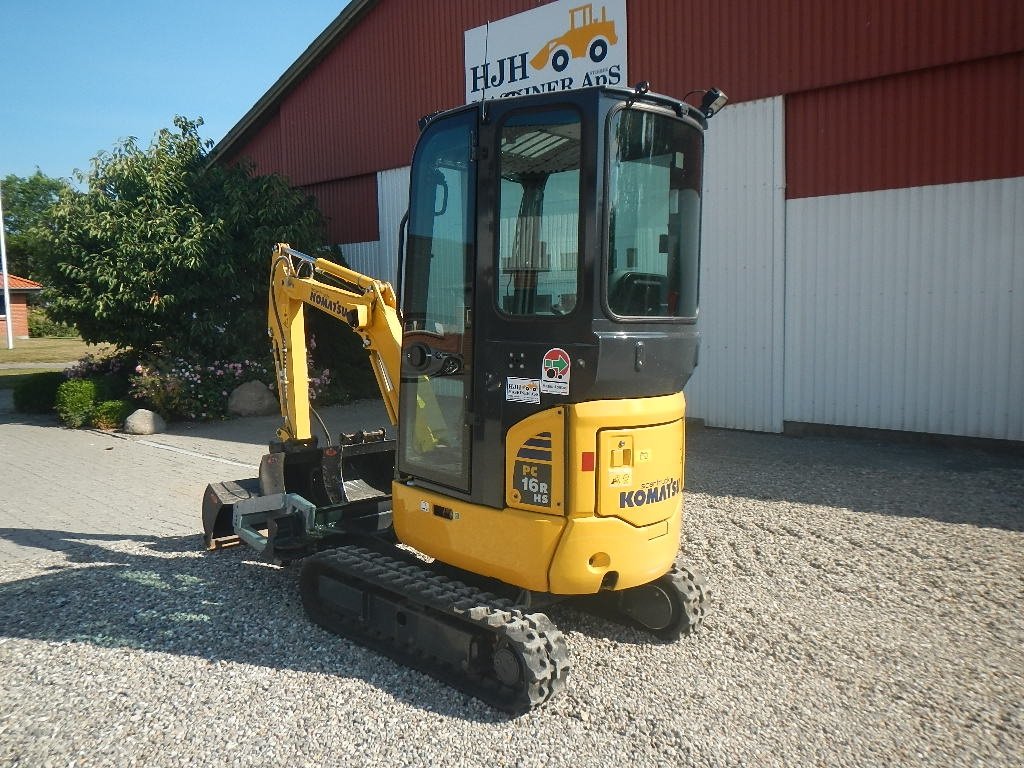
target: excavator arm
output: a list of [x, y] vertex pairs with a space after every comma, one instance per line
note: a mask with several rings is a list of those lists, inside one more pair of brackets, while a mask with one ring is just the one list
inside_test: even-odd
[[283, 441], [308, 441], [311, 437], [306, 345], [303, 305], [314, 306], [349, 326], [362, 340], [392, 425], [397, 425], [399, 371], [401, 355], [401, 330], [395, 293], [390, 284], [367, 276], [328, 260], [306, 255], [281, 242], [272, 251], [268, 315], [268, 331], [272, 343], [283, 424], [277, 435]]
[[394, 472], [394, 440], [386, 440], [384, 430], [342, 434], [337, 445], [324, 426], [326, 442], [322, 447], [311, 432], [304, 311], [305, 305], [315, 306], [346, 325], [362, 339], [392, 425], [397, 425], [401, 330], [395, 293], [390, 285], [325, 259], [308, 256], [281, 242], [273, 248], [268, 303], [268, 330], [272, 345], [283, 422], [260, 465], [259, 478], [209, 485], [203, 501], [204, 536], [209, 549], [241, 540], [266, 556], [284, 559], [312, 550], [350, 530], [376, 531], [391, 525], [391, 483]]

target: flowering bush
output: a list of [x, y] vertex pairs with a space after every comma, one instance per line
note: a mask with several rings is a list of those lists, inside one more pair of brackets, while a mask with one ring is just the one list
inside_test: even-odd
[[101, 356], [90, 353], [81, 358], [72, 366], [64, 371], [66, 378], [79, 379], [96, 378], [110, 375], [121, 376], [126, 375], [134, 365], [135, 355], [131, 350], [117, 352], [111, 355]]
[[324, 369], [318, 373], [312, 368], [312, 362], [310, 362], [308, 374], [309, 386], [309, 397], [311, 401], [319, 401], [333, 380], [329, 369]]
[[254, 380], [269, 381], [271, 377], [266, 365], [258, 361], [218, 361], [211, 363], [194, 363], [179, 358], [167, 361], [158, 360], [137, 365], [131, 380], [131, 396], [156, 411], [170, 418], [208, 420], [226, 418], [228, 398], [232, 390], [241, 384]]
[[129, 391], [129, 375], [135, 366], [136, 356], [132, 350], [125, 350], [102, 356], [89, 353], [63, 372], [68, 380], [93, 380], [97, 386], [97, 396], [99, 400], [121, 399], [127, 396]]

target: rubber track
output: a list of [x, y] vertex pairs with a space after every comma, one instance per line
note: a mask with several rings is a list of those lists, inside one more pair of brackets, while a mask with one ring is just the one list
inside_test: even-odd
[[672, 603], [674, 616], [667, 626], [659, 628], [648, 627], [623, 608], [623, 601], [630, 600], [630, 593], [635, 590], [644, 590], [651, 585], [643, 585], [619, 592], [604, 592], [581, 598], [576, 605], [604, 619], [643, 630], [664, 641], [675, 642], [700, 630], [704, 622], [711, 596], [711, 591], [703, 575], [696, 568], [673, 564], [669, 571], [651, 583], [661, 588]]
[[[510, 601], [433, 572], [421, 565], [354, 545], [345, 545], [313, 555], [305, 561], [301, 580], [302, 598], [308, 614], [316, 623], [441, 680], [499, 709], [518, 714], [545, 703], [563, 688], [570, 666], [565, 638], [544, 613], [523, 613]], [[447, 622], [478, 639], [477, 646], [485, 650], [478, 659], [465, 659], [458, 665], [426, 653], [423, 649], [396, 644], [393, 638], [352, 616], [330, 608], [319, 599], [317, 589], [321, 573], [358, 588], [402, 600], [409, 611], [446, 617]], [[512, 651], [520, 661], [521, 673], [518, 685], [506, 685], [495, 677], [490, 652], [499, 647]]]
[[674, 641], [698, 631], [703, 624], [707, 610], [707, 605], [710, 599], [710, 590], [703, 575], [697, 569], [674, 564], [670, 570], [663, 578], [669, 582], [675, 590], [681, 615], [668, 631], [660, 634], [666, 639]]

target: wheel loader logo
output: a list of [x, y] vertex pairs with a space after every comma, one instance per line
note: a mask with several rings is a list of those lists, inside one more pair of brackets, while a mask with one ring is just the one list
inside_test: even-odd
[[568, 67], [570, 60], [587, 57], [595, 64], [600, 64], [607, 56], [610, 47], [618, 43], [614, 22], [607, 19], [606, 9], [602, 6], [600, 12], [600, 19], [595, 18], [593, 5], [589, 3], [569, 10], [569, 29], [562, 35], [546, 43], [530, 62], [531, 66], [538, 71], [544, 68], [550, 63], [555, 72], [561, 73]]

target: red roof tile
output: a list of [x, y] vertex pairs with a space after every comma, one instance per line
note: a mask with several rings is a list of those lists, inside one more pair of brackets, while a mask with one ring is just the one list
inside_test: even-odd
[[42, 288], [42, 285], [34, 281], [11, 274], [9, 276], [9, 290], [37, 290]]

